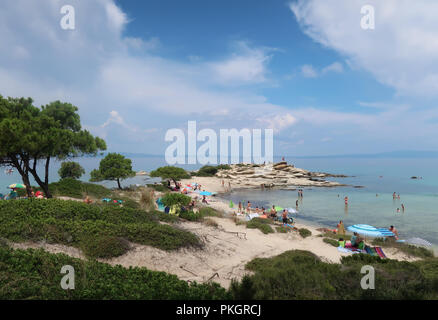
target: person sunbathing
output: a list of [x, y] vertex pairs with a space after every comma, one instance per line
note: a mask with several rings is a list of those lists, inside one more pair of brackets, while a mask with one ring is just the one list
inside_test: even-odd
[[88, 197], [90, 196], [86, 196], [85, 200], [84, 198], [84, 203], [89, 204], [93, 203], [93, 201]]

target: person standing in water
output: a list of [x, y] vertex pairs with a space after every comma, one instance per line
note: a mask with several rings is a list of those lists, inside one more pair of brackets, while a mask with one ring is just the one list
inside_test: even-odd
[[337, 228], [337, 233], [343, 235], [345, 235], [345, 228], [342, 220], [338, 223]]
[[344, 201], [344, 202], [347, 207], [348, 203], [348, 196], [345, 196]]

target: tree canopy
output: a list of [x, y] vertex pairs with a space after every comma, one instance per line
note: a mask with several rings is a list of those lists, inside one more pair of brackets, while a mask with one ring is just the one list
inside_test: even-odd
[[61, 167], [58, 171], [59, 176], [63, 179], [68, 178], [79, 179], [85, 172], [84, 168], [78, 163], [76, 162], [71, 161], [69, 162], [62, 162]]
[[[31, 191], [29, 177], [30, 173], [43, 190], [47, 197], [52, 197], [48, 188], [49, 166], [52, 159], [64, 159], [84, 155], [96, 155], [99, 150], [106, 150], [105, 140], [93, 136], [86, 130], [82, 130], [77, 107], [71, 104], [58, 101], [53, 102], [40, 108], [34, 106], [32, 98], [5, 98], [0, 95], [0, 165], [15, 167], [22, 177], [23, 182], [26, 186], [28, 195]], [[44, 175], [40, 176], [37, 169], [40, 164], [44, 166]]]
[[112, 181], [117, 181], [118, 187], [120, 189], [122, 189], [120, 182], [120, 180], [135, 176], [136, 172], [132, 170], [132, 164], [131, 160], [124, 157], [123, 155], [115, 153], [108, 153], [100, 162], [99, 169], [95, 169], [90, 173], [91, 177], [90, 181], [95, 182], [107, 180]]
[[151, 172], [150, 175], [152, 177], [160, 177], [163, 179], [172, 179], [176, 185], [178, 180], [191, 178], [190, 177], [190, 175], [183, 169], [178, 167], [170, 166], [165, 166], [157, 169]]

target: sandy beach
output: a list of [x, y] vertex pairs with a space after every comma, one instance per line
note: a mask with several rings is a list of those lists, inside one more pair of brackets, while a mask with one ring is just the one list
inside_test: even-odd
[[[208, 217], [216, 222], [217, 226], [211, 226], [201, 222], [180, 222], [178, 226], [197, 235], [204, 245], [202, 249], [192, 248], [175, 251], [165, 251], [149, 246], [131, 243], [132, 249], [125, 254], [109, 260], [99, 259], [99, 261], [108, 263], [112, 265], [121, 265], [125, 267], [135, 266], [146, 267], [151, 270], [162, 271], [176, 275], [181, 279], [189, 282], [193, 281], [200, 282], [215, 281], [228, 289], [232, 279], [241, 279], [247, 272], [244, 265], [256, 257], [265, 258], [275, 256], [289, 250], [306, 250], [312, 252], [326, 262], [339, 263], [341, 258], [350, 254], [340, 252], [337, 248], [324, 242], [320, 232], [317, 227], [303, 223], [298, 217], [295, 224], [296, 228], [305, 228], [311, 231], [312, 235], [303, 239], [297, 231], [282, 233], [263, 234], [260, 230], [247, 228], [244, 224], [237, 224], [233, 219], [245, 220], [243, 215], [236, 216], [236, 208], [230, 208], [227, 202], [217, 197], [209, 197], [209, 206], [223, 213], [224, 217]], [[64, 253], [73, 257], [86, 259], [79, 249], [62, 245], [41, 242], [39, 243], [16, 243], [11, 245], [15, 248], [42, 248], [53, 253]], [[228, 185], [228, 180], [215, 177], [197, 177], [181, 181], [183, 185], [197, 182], [202, 188], [211, 192], [229, 192]], [[417, 259], [390, 248], [385, 248], [385, 253], [388, 258], [407, 261], [413, 261]], [[192, 197], [200, 196], [196, 193], [188, 193]], [[225, 182], [223, 188], [221, 180]]]

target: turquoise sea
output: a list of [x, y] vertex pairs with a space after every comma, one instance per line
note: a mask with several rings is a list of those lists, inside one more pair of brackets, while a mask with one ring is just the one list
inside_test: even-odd
[[[438, 181], [437, 158], [286, 158], [297, 167], [309, 170], [349, 175], [349, 178], [334, 178], [332, 179], [351, 186], [332, 188], [304, 188], [304, 198], [300, 201], [298, 218], [314, 224], [334, 228], [339, 220], [343, 219], [346, 226], [358, 223], [368, 224], [380, 227], [396, 226], [402, 238], [419, 237], [438, 245]], [[273, 204], [284, 207], [295, 207], [295, 203], [298, 198], [296, 191], [272, 190], [236, 190], [230, 195], [224, 195], [224, 199], [230, 199], [234, 202], [243, 201], [250, 201], [255, 205], [268, 207]], [[163, 157], [132, 157], [133, 167], [136, 171], [143, 170], [150, 171], [165, 164]], [[16, 182], [21, 182], [20, 176], [15, 173], [11, 175], [6, 174], [3, 168], [0, 172], [0, 193], [7, 193], [7, 185]], [[87, 173], [82, 179], [88, 180], [90, 171], [98, 166], [100, 158], [82, 158], [76, 160], [85, 168]], [[145, 184], [156, 180], [140, 176], [123, 181], [124, 186], [132, 184]], [[60, 163], [54, 162], [51, 167], [50, 181], [56, 181], [60, 178], [57, 173]], [[393, 191], [400, 195], [400, 200], [393, 200], [392, 195]], [[198, 169], [199, 165], [183, 166], [189, 170]], [[349, 205], [346, 209], [343, 198], [349, 196]], [[397, 214], [397, 208], [401, 208], [402, 203], [405, 207], [405, 211]], [[114, 182], [102, 183], [109, 187], [116, 187]], [[423, 179], [413, 180], [410, 176], [417, 176]], [[363, 188], [353, 188], [352, 186], [363, 186]]]

